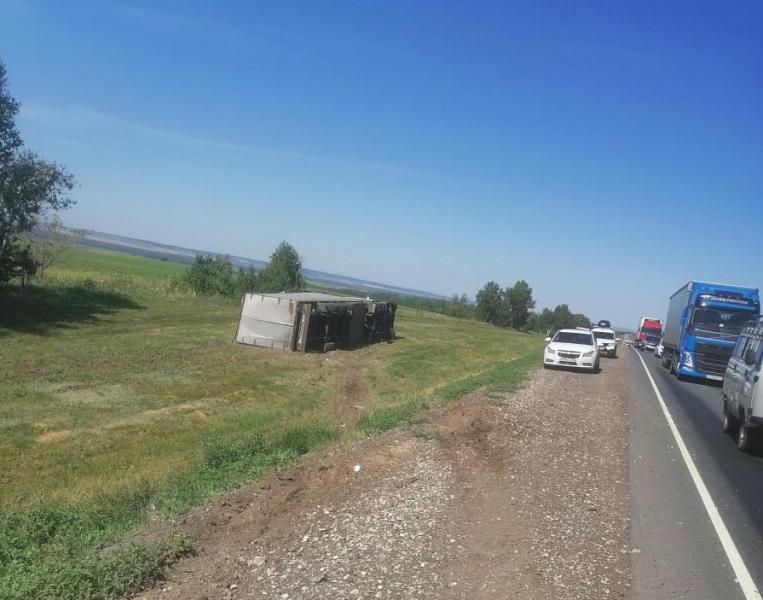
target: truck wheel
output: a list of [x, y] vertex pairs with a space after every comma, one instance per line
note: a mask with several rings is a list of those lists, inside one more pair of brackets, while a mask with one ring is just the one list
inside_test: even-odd
[[662, 356], [661, 364], [663, 368], [669, 368], [670, 363], [669, 358], [669, 352], [668, 352], [664, 350]]
[[748, 451], [750, 447], [750, 428], [740, 423], [737, 440], [737, 445], [738, 449], [744, 452]]
[[676, 371], [676, 358], [675, 353], [671, 352], [671, 354], [669, 364], [669, 373], [673, 375], [675, 375]]

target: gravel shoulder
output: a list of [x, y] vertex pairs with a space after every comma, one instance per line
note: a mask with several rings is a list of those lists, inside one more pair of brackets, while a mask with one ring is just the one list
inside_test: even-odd
[[626, 360], [602, 360], [602, 373], [594, 375], [557, 371], [537, 371], [517, 393], [501, 397], [475, 393], [458, 402], [432, 410], [415, 430], [400, 430], [360, 442], [338, 446], [307, 457], [299, 465], [223, 497], [187, 515], [176, 527], [197, 541], [198, 554], [178, 562], [168, 580], [139, 596], [146, 599], [323, 598], [506, 598], [563, 599], [628, 598], [630, 593], [627, 385], [629, 380]]

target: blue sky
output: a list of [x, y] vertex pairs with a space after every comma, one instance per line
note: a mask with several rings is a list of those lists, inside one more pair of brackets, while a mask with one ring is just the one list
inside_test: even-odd
[[66, 165], [78, 177], [77, 206], [63, 217], [70, 225], [263, 259], [282, 238], [294, 243], [312, 268], [443, 293], [473, 293], [490, 278], [505, 285], [524, 278], [533, 286], [540, 307], [567, 301], [573, 310], [629, 326], [642, 314], [663, 314], [668, 296], [690, 278], [763, 286], [760, 254], [763, 224], [763, 9], [761, 2], [379, 2], [49, 2], [0, 0], [0, 56], [7, 64], [11, 91], [24, 105], [18, 123], [28, 146]]

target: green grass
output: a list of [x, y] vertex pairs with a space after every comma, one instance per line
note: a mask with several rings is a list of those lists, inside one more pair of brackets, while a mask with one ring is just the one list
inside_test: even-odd
[[396, 324], [399, 340], [349, 353], [298, 355], [236, 345], [233, 340], [239, 309], [238, 300], [195, 297], [177, 290], [171, 282], [184, 268], [174, 263], [104, 251], [73, 249], [42, 283], [26, 291], [0, 289], [0, 537], [0, 597], [116, 597], [161, 574], [161, 567], [188, 548], [181, 539], [151, 544], [125, 543], [154, 509], [166, 514], [178, 514], [224, 490], [291, 463], [302, 454], [341, 436], [333, 402], [348, 374], [359, 373], [365, 409], [359, 422], [344, 435], [365, 435], [414, 421], [422, 408], [458, 397], [478, 387], [511, 390], [537, 361], [542, 340], [536, 336], [401, 307]]

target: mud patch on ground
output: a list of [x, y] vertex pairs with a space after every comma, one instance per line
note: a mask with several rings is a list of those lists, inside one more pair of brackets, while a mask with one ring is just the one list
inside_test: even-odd
[[333, 407], [337, 420], [344, 426], [350, 426], [358, 420], [366, 408], [369, 392], [359, 360], [351, 360], [342, 366], [337, 376], [337, 389], [333, 399]]

